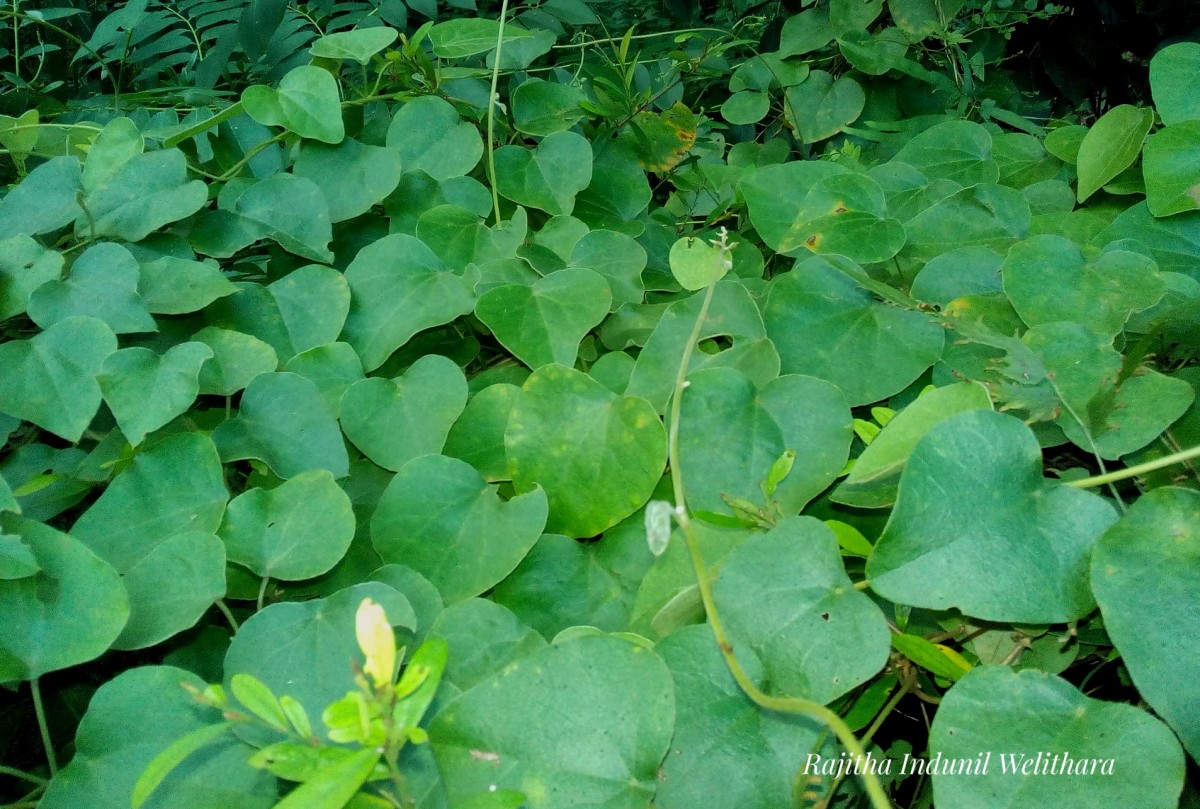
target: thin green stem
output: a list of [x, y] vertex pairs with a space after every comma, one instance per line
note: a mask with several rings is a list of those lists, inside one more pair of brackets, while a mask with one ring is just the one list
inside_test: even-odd
[[[679, 463], [678, 438], [682, 397], [687, 386], [687, 371], [713, 297], [715, 285], [708, 285], [698, 318], [686, 343], [676, 378], [671, 405], [671, 421], [668, 433], [668, 457], [676, 506], [675, 514], [693, 564], [700, 596], [712, 632], [731, 675], [748, 698], [763, 709], [810, 718], [830, 728], [850, 754], [857, 757], [865, 756], [865, 749], [840, 716], [822, 704], [793, 697], [781, 697], [765, 694], [747, 675], [737, 659], [716, 607], [711, 584], [685, 504], [685, 490]], [[891, 805], [876, 774], [868, 770], [862, 774], [863, 785], [874, 809], [890, 809]]]
[[1159, 469], [1188, 461], [1193, 458], [1200, 457], [1200, 445], [1154, 460], [1123, 469], [1087, 478], [1065, 482], [1065, 485], [1080, 488], [1091, 488], [1135, 477]]
[[[14, 74], [19, 82], [20, 74], [20, 61], [21, 57], [20, 46], [20, 30], [21, 26], [18, 24], [13, 24], [13, 46]], [[19, 0], [14, 0], [13, 5], [13, 13], [19, 14], [20, 5]]]
[[264, 608], [266, 591], [270, 580], [269, 577], [264, 576], [262, 580], [256, 601], [256, 608], [259, 612]]
[[[629, 36], [630, 41], [637, 40], [674, 36], [691, 33], [716, 33], [728, 35], [733, 32], [723, 29], [711, 28], [697, 28], [674, 30]], [[596, 45], [607, 44], [621, 42], [625, 37], [616, 37], [612, 38], [590, 39], [585, 41], [552, 46], [552, 49], [581, 49]]]
[[235, 634], [239, 629], [239, 624], [228, 606], [223, 599], [219, 599], [214, 602], [219, 611], [223, 614], [230, 625]]
[[503, 42], [508, 6], [508, 0], [502, 0], [492, 74], [489, 95], [487, 119], [488, 172], [491, 189], [496, 226], [500, 225], [501, 221], [500, 206], [496, 180], [494, 132], [495, 114]]
[[45, 713], [44, 705], [41, 693], [39, 678], [35, 677], [30, 681], [31, 691], [36, 717], [50, 773], [52, 777], [58, 773], [58, 764], [50, 735]]
[[14, 768], [3, 765], [0, 765], [0, 775], [6, 775], [31, 782], [37, 785], [44, 786], [48, 784], [48, 780], [39, 776]]
[[237, 176], [246, 165], [259, 153], [270, 146], [283, 140], [287, 134], [286, 132], [281, 132], [251, 148], [244, 156], [228, 170], [220, 175], [219, 181], [224, 182]]

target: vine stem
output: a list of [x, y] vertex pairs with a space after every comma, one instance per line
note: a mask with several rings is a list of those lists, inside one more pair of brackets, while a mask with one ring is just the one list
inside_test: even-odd
[[500, 206], [496, 180], [494, 133], [495, 113], [503, 42], [508, 6], [508, 0], [502, 0], [499, 21], [489, 95], [487, 122], [488, 170], [491, 187], [494, 214], [497, 228], [501, 222]]
[[30, 680], [32, 698], [34, 704], [35, 714], [45, 753], [49, 770], [52, 777], [58, 773], [58, 764], [50, 735], [40, 688], [39, 678], [35, 677]]
[[[825, 706], [815, 702], [794, 697], [782, 697], [765, 694], [747, 675], [737, 659], [716, 607], [711, 585], [685, 503], [685, 490], [679, 464], [678, 441], [682, 397], [686, 388], [688, 367], [708, 313], [716, 285], [711, 283], [707, 288], [700, 312], [686, 344], [676, 377], [670, 412], [670, 424], [668, 430], [668, 457], [675, 500], [675, 518], [679, 525], [696, 575], [699, 594], [712, 632], [728, 669], [743, 692], [750, 700], [763, 709], [810, 718], [830, 728], [851, 756], [865, 757], [864, 747], [840, 716]], [[891, 805], [876, 774], [868, 769], [860, 775], [873, 809], [891, 809]]]
[[1087, 478], [1064, 482], [1064, 485], [1080, 488], [1090, 488], [1109, 484], [1126, 479], [1132, 478], [1145, 473], [1184, 462], [1193, 458], [1200, 457], [1200, 445], [1160, 458], [1123, 469]]
[[14, 768], [3, 765], [0, 765], [0, 775], [6, 775], [27, 781], [40, 786], [45, 786], [49, 783], [48, 780], [36, 775]]

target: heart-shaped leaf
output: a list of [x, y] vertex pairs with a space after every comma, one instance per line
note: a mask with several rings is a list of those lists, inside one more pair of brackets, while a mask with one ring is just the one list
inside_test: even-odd
[[799, 262], [791, 272], [778, 276], [772, 285], [763, 314], [767, 332], [779, 351], [783, 372], [816, 376], [840, 386], [852, 406], [874, 402], [902, 390], [940, 357], [944, 340], [943, 329], [927, 316], [883, 303], [821, 257]]
[[329, 267], [314, 264], [301, 267], [265, 286], [252, 283], [243, 283], [238, 286], [238, 294], [225, 298], [209, 308], [206, 315], [213, 325], [253, 335], [271, 344], [279, 358], [290, 358], [298, 353], [334, 342], [342, 331], [351, 301], [351, 291], [343, 275]]
[[226, 594], [226, 560], [223, 546], [217, 536], [203, 531], [192, 531], [173, 535], [153, 547], [132, 566], [123, 572], [122, 581], [128, 594], [131, 610], [129, 619], [113, 646], [119, 649], [140, 649], [155, 645], [195, 625], [217, 600]]
[[756, 655], [772, 690], [826, 704], [874, 676], [886, 664], [891, 642], [886, 620], [869, 596], [856, 590], [845, 571], [834, 532], [822, 522], [810, 517], [791, 517], [766, 534], [754, 535], [738, 546], [722, 564], [713, 593], [736, 650], [746, 648]]
[[241, 101], [247, 113], [256, 121], [266, 126], [280, 126], [299, 136], [334, 144], [340, 143], [345, 135], [341, 113], [337, 81], [329, 71], [312, 65], [303, 65], [292, 70], [281, 80], [277, 89], [261, 85], [254, 85], [243, 91]]
[[[401, 156], [396, 150], [363, 144], [352, 138], [347, 138], [335, 147], [319, 143], [306, 143], [293, 166], [293, 173], [313, 181], [321, 190], [327, 202], [331, 222], [336, 223], [361, 215], [388, 196], [398, 185], [401, 175]], [[367, 29], [394, 32], [389, 29]]]
[[[355, 617], [362, 600], [367, 597], [382, 606], [391, 625], [413, 628], [416, 618], [406, 598], [391, 587], [378, 582], [367, 582], [348, 587], [325, 599], [271, 604], [243, 622], [230, 645], [224, 662], [225, 686], [236, 674], [249, 674], [260, 680], [277, 694], [287, 694], [298, 701], [310, 717], [320, 716], [325, 707], [355, 689], [354, 674], [356, 664], [361, 669], [364, 658], [356, 641]], [[326, 739], [326, 728], [314, 724], [314, 734]]]
[[796, 454], [794, 466], [771, 495], [785, 514], [794, 514], [832, 482], [844, 467], [853, 435], [850, 410], [840, 390], [826, 381], [794, 374], [776, 378], [758, 390], [748, 377], [732, 368], [710, 368], [690, 374], [682, 403], [679, 471], [687, 486], [688, 504], [694, 510], [728, 513], [727, 496], [763, 503], [761, 484], [774, 464], [788, 449]]
[[29, 235], [22, 234], [0, 241], [0, 321], [25, 312], [31, 295], [37, 288], [50, 281], [56, 281], [61, 277], [63, 266], [63, 254], [45, 248]]
[[199, 374], [200, 393], [230, 396], [244, 388], [258, 375], [275, 371], [278, 366], [278, 357], [270, 345], [255, 337], [235, 331], [213, 327], [208, 327], [191, 336], [191, 340], [209, 346], [214, 356], [204, 363]]
[[[651, 651], [618, 638], [601, 635], [576, 638], [517, 661], [450, 702], [436, 716], [430, 727], [431, 742], [452, 805], [464, 805], [468, 799], [499, 788], [524, 792], [530, 809], [578, 809], [602, 805], [635, 807], [647, 804], [655, 793], [658, 769], [670, 742], [674, 713], [670, 673], [660, 658]], [[563, 727], [563, 716], [573, 717], [570, 727]], [[602, 669], [604, 677], [593, 676]]]
[[989, 665], [974, 668], [945, 695], [930, 730], [930, 751], [947, 761], [975, 763], [984, 760], [982, 771], [940, 770], [933, 774], [934, 799], [939, 806], [985, 809], [1001, 806], [1011, 809], [1041, 809], [1050, 805], [1066, 809], [1134, 805], [1148, 809], [1173, 809], [1178, 803], [1184, 775], [1184, 755], [1169, 730], [1148, 714], [1132, 706], [1088, 698], [1063, 679], [1030, 669], [1015, 674], [1009, 667]]
[[419, 169], [435, 180], [441, 181], [466, 175], [478, 164], [483, 152], [483, 141], [476, 127], [462, 120], [455, 108], [447, 101], [435, 95], [424, 95], [405, 103], [395, 114], [387, 132], [386, 145], [400, 154], [404, 172], [411, 172]]
[[540, 485], [545, 490], [551, 508], [546, 530], [574, 537], [592, 537], [620, 521], [645, 504], [662, 475], [666, 454], [666, 432], [651, 404], [639, 398], [616, 395], [585, 374], [554, 364], [540, 367], [526, 381], [509, 418], [504, 440], [513, 481], [518, 491], [529, 491]]
[[0, 411], [31, 422], [71, 442], [77, 442], [101, 405], [101, 390], [95, 379], [105, 358], [117, 349], [117, 340], [111, 329], [102, 321], [88, 317], [70, 317], [56, 323], [30, 340], [11, 341], [0, 346]]
[[233, 419], [221, 423], [211, 436], [226, 461], [249, 458], [260, 459], [281, 477], [286, 478], [314, 469], [327, 469], [337, 478], [345, 477], [349, 470], [349, 460], [340, 430], [332, 415], [325, 407], [319, 391], [311, 381], [292, 373], [264, 373], [255, 377], [243, 392], [238, 415]]
[[[517, 660], [545, 649], [547, 644], [544, 638], [520, 620], [505, 607], [489, 599], [470, 598], [452, 605], [440, 612], [430, 629], [429, 635], [445, 641], [449, 651], [445, 673], [445, 679], [461, 690], [466, 690]], [[487, 638], [487, 643], [479, 644], [479, 638]]]
[[199, 433], [179, 433], [138, 452], [128, 467], [118, 474], [104, 492], [79, 518], [71, 529], [73, 534], [120, 572], [126, 572], [154, 547], [173, 535], [197, 531], [211, 534], [216, 532], [228, 499], [219, 458], [211, 440]]
[[509, 285], [494, 288], [482, 294], [476, 304], [476, 314], [504, 346], [531, 368], [552, 363], [568, 366], [574, 365], [580, 341], [607, 316], [612, 298], [608, 284], [598, 273], [582, 268], [568, 268], [549, 274], [531, 286]]
[[[373, 544], [385, 562], [404, 563], [435, 583], [447, 604], [479, 594], [495, 585], [513, 570], [537, 540], [546, 524], [547, 504], [545, 492], [535, 489], [503, 503], [479, 472], [462, 461], [437, 455], [425, 455], [405, 464], [384, 492], [370, 524]], [[422, 504], [439, 503], [437, 513], [428, 512]]]
[[340, 416], [340, 404], [345, 391], [356, 382], [364, 378], [361, 360], [350, 345], [340, 342], [333, 342], [298, 354], [286, 363], [284, 370], [306, 378], [313, 382], [321, 393], [327, 409], [336, 416]]
[[569, 84], [555, 83], [536, 78], [530, 78], [517, 87], [512, 94], [512, 106], [514, 123], [518, 131], [537, 136], [544, 136], [568, 129], [576, 123], [584, 114], [579, 104], [585, 97], [580, 89]]
[[233, 294], [238, 288], [223, 275], [214, 261], [204, 262], [192, 260], [189, 252], [189, 257], [185, 258], [164, 254], [152, 258], [138, 254], [139, 270], [138, 293], [144, 301], [149, 311], [156, 314], [184, 314], [200, 310], [219, 298]]
[[587, 140], [577, 133], [562, 131], [546, 136], [532, 151], [516, 145], [502, 147], [495, 152], [496, 187], [499, 194], [519, 204], [537, 208], [553, 215], [571, 213], [576, 195], [590, 184], [592, 176], [592, 150]]
[[77, 197], [82, 191], [80, 162], [75, 156], [59, 156], [51, 159], [33, 169], [26, 178], [0, 200], [0, 238], [7, 239], [21, 235], [34, 236], [57, 230], [74, 221], [81, 212]]
[[97, 378], [104, 397], [126, 438], [133, 447], [139, 445], [147, 435], [187, 411], [199, 392], [198, 376], [202, 364], [213, 355], [212, 349], [202, 343], [186, 342], [174, 345], [161, 357], [149, 349], [136, 347], [116, 351], [105, 359]]
[[866, 97], [862, 86], [850, 76], [844, 76], [836, 79], [828, 72], [821, 70], [812, 70], [805, 81], [786, 90], [785, 115], [805, 143], [811, 143], [828, 138], [836, 134], [859, 117], [865, 105]]
[[894, 602], [932, 609], [957, 608], [969, 615], [986, 620], [1031, 623], [1053, 623], [1074, 620], [1092, 611], [1094, 604], [1087, 578], [1088, 559], [1097, 537], [1117, 519], [1112, 507], [1099, 496], [1043, 480], [1041, 450], [1032, 432], [1016, 417], [980, 410], [961, 414], [937, 425], [916, 445], [900, 478], [898, 501], [866, 567], [873, 591]]
[[[98, 809], [129, 809], [135, 784], [143, 771], [170, 745], [192, 733], [211, 729], [217, 716], [198, 710], [195, 700], [180, 684], [202, 691], [206, 683], [192, 672], [169, 666], [144, 666], [127, 670], [99, 687], [90, 702], [75, 737], [76, 754], [52, 781], [39, 804], [47, 809], [71, 809], [84, 805]], [[266, 771], [251, 767], [246, 761], [255, 749], [228, 734], [204, 748], [204, 754], [186, 758], [146, 805], [159, 809], [228, 809], [232, 797], [240, 809], [267, 809], [277, 802], [277, 780]]]
[[1148, 207], [1155, 216], [1167, 216], [1185, 211], [1200, 209], [1200, 145], [1200, 120], [1193, 120], [1167, 127], [1149, 137], [1145, 145], [1143, 163]]
[[1158, 302], [1167, 289], [1154, 261], [1141, 254], [1119, 249], [1106, 250], [1097, 256], [1088, 257], [1070, 240], [1058, 235], [1039, 235], [1014, 245], [1009, 251], [1002, 268], [1005, 292], [1022, 319], [1029, 325], [1067, 320], [1075, 321], [1102, 335], [1113, 336], [1120, 332], [1131, 313], [1148, 308]]
[[188, 180], [188, 165], [184, 154], [179, 149], [162, 149], [143, 154], [144, 141], [136, 125], [129, 118], [114, 118], [101, 132], [90, 147], [81, 182], [87, 195], [75, 220], [75, 233], [80, 236], [110, 235], [136, 243], [162, 226], [191, 216], [203, 207], [208, 198], [205, 184], [199, 180]]
[[138, 264], [128, 250], [119, 244], [105, 243], [90, 247], [74, 262], [66, 279], [49, 281], [36, 289], [29, 298], [29, 315], [38, 325], [47, 328], [69, 317], [85, 316], [104, 321], [115, 333], [154, 332], [157, 327], [144, 302], [137, 293], [139, 278]]
[[236, 212], [255, 226], [255, 234], [249, 241], [255, 241], [260, 234], [275, 241], [286, 250], [314, 261], [329, 262], [334, 258], [328, 247], [332, 234], [329, 208], [322, 190], [312, 180], [292, 174], [278, 173], [253, 185], [237, 198]]
[[[772, 809], [793, 804], [792, 768], [779, 766], [779, 761], [806, 762], [813, 752], [836, 758], [837, 754], [832, 745], [822, 745], [816, 726], [794, 721], [753, 706], [731, 675], [708, 626], [689, 626], [674, 633], [654, 647], [670, 667], [675, 687], [676, 717], [671, 753], [665, 760], [653, 803], [661, 809], [692, 809], [700, 805], [710, 809]], [[748, 676], [761, 687], [762, 667], [745, 660]]]
[[1200, 757], [1200, 699], [1194, 689], [1180, 687], [1191, 676], [1188, 662], [1200, 656], [1200, 616], [1194, 596], [1200, 586], [1200, 532], [1197, 528], [1197, 517], [1200, 512], [1200, 494], [1188, 489], [1165, 487], [1148, 492], [1135, 502], [1128, 513], [1099, 539], [1092, 558], [1091, 583], [1104, 618], [1104, 624], [1140, 692], [1158, 714], [1172, 726], [1193, 757]]
[[1200, 119], [1200, 101], [1196, 99], [1194, 82], [1196, 71], [1200, 66], [1200, 43], [1184, 41], [1164, 47], [1155, 54], [1150, 63], [1149, 76], [1155, 109], [1165, 125], [1170, 126], [1184, 121]]
[[374, 242], [361, 250], [344, 273], [352, 292], [351, 307], [346, 321], [344, 337], [358, 352], [367, 371], [374, 370], [419, 331], [446, 323], [472, 310], [474, 304], [473, 285], [470, 280], [446, 270], [435, 254], [420, 240], [404, 234], [394, 234]]
[[1152, 110], [1123, 104], [1110, 109], [1093, 124], [1080, 144], [1077, 160], [1078, 179], [1077, 198], [1081, 203], [1135, 162], [1142, 149], [1143, 141], [1153, 125], [1154, 115]]
[[219, 533], [230, 561], [243, 565], [259, 576], [285, 580], [299, 580], [311, 578], [328, 572], [345, 554], [355, 533], [355, 519], [349, 497], [337, 484], [328, 470], [320, 469], [298, 474], [272, 490], [250, 489], [229, 502]]
[[402, 376], [392, 380], [373, 377], [356, 382], [347, 389], [340, 403], [341, 423], [347, 437], [370, 459], [384, 468], [397, 471], [409, 461], [421, 455], [440, 453], [452, 426], [466, 405], [468, 392], [464, 373], [453, 361], [439, 355], [427, 355], [416, 362]]
[[0, 527], [7, 534], [20, 536], [23, 543], [31, 550], [39, 570], [36, 574], [13, 580], [0, 579], [0, 608], [6, 617], [0, 624], [0, 680], [10, 682], [30, 679], [94, 659], [107, 650], [120, 633], [129, 615], [129, 600], [115, 570], [76, 539], [42, 524], [10, 514], [0, 514]]
[[978, 123], [962, 120], [952, 120], [934, 126], [916, 135], [903, 146], [894, 159], [896, 162], [916, 167], [927, 180], [949, 180], [965, 188], [982, 183], [996, 183], [999, 178], [999, 165], [991, 159], [992, 137], [986, 128]]

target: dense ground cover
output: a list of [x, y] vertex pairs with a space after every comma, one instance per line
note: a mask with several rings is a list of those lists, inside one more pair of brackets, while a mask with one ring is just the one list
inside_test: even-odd
[[1200, 539], [1198, 356], [1200, 348], [1200, 44], [1185, 37], [1128, 53], [1117, 81], [1090, 88], [1014, 44], [1070, 15], [1054, 4], [915, 0], [691, 4], [554, 0], [476, 9], [474, 0], [310, 3], [136, 0], [118, 7], [2, 8], [4, 194], [0, 198], [0, 653], [0, 798], [12, 807], [308, 807], [979, 807], [1195, 806], [1200, 733]]

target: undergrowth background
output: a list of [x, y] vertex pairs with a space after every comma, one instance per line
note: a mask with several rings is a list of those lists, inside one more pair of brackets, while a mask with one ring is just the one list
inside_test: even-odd
[[[669, 1], [141, 0], [120, 3], [0, 5], [0, 684], [0, 799], [8, 807], [759, 807], [1196, 807], [1200, 731], [1200, 553], [1196, 389], [1200, 384], [1200, 12], [1189, 2], [1064, 4], [965, 0]], [[904, 759], [973, 761], [992, 753], [987, 773], [900, 772]], [[891, 771], [845, 772], [865, 751]]]

